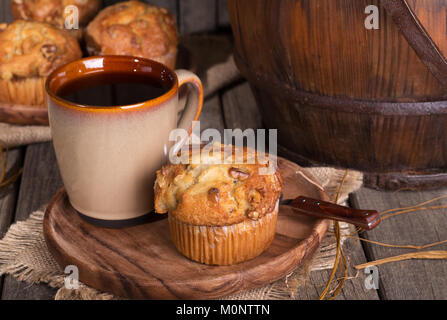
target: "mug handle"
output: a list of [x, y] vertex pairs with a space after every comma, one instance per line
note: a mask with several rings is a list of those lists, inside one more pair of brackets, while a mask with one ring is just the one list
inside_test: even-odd
[[183, 145], [191, 134], [194, 127], [193, 121], [197, 121], [198, 120], [203, 106], [204, 94], [202, 83], [198, 76], [191, 72], [187, 70], [180, 69], [175, 71], [178, 79], [178, 86], [179, 90], [183, 85], [188, 84], [192, 84], [193, 88], [192, 92], [188, 92], [186, 105], [184, 106], [184, 110], [177, 127], [180, 129], [184, 129], [188, 132], [188, 136], [176, 145], [175, 152], [178, 152]]

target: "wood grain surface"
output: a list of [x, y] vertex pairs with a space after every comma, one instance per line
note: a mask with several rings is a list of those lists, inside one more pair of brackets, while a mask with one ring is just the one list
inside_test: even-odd
[[[260, 116], [259, 106], [255, 99], [248, 83], [237, 84], [222, 93], [222, 107], [226, 128], [232, 129], [237, 128], [245, 129], [250, 128], [263, 128], [262, 120]], [[363, 248], [359, 240], [353, 239], [347, 239], [345, 243], [345, 250], [348, 254], [348, 264], [351, 270], [350, 275], [353, 279], [347, 281], [339, 296], [336, 297], [337, 300], [356, 299], [378, 300], [379, 298], [376, 290], [369, 290], [365, 288], [364, 281], [367, 275], [363, 273], [356, 273], [352, 268], [353, 265], [359, 264], [367, 262]], [[331, 274], [331, 269], [311, 272], [309, 279], [305, 285], [301, 286], [296, 294], [293, 298], [301, 300], [314, 299], [318, 298]], [[368, 208], [366, 207], [357, 207], [355, 208]]]
[[47, 108], [38, 106], [27, 106], [10, 104], [0, 103], [0, 122], [4, 122], [12, 124], [27, 125], [47, 125], [49, 124]]
[[145, 2], [147, 2], [149, 4], [161, 7], [166, 9], [170, 12], [175, 16], [178, 16], [178, 0], [145, 0]]
[[[80, 281], [100, 290], [113, 293], [121, 297], [136, 299], [206, 299], [223, 297], [244, 290], [259, 287], [279, 279], [290, 273], [317, 249], [328, 227], [328, 221], [297, 214], [287, 206], [280, 206], [276, 235], [271, 246], [259, 256], [251, 260], [231, 266], [207, 266], [187, 259], [176, 250], [170, 238], [168, 220], [154, 213], [154, 222], [124, 229], [108, 229], [93, 226], [82, 220], [69, 202], [64, 188], [54, 197], [47, 210], [44, 220], [44, 233], [48, 248], [63, 269], [68, 265], [76, 265], [79, 269]], [[328, 198], [323, 191], [301, 175], [302, 170], [298, 165], [281, 158], [278, 165], [284, 180], [283, 194], [287, 200], [302, 195], [324, 200]]]
[[217, 11], [216, 0], [207, 1], [199, 0], [180, 0], [179, 3], [179, 26], [181, 34], [188, 34], [207, 31], [213, 30], [217, 30]]
[[[25, 158], [23, 165], [24, 169], [20, 185], [20, 189], [14, 209], [15, 213], [13, 222], [26, 220], [32, 212], [41, 208], [48, 203], [57, 191], [62, 187], [62, 183], [54, 154], [52, 143], [44, 143], [27, 146]], [[13, 277], [9, 275], [5, 277], [3, 286], [2, 299], [8, 300], [27, 299], [33, 300], [48, 299], [53, 299], [57, 289], [51, 288], [45, 284], [31, 284], [19, 281]]]
[[4, 0], [0, 2], [0, 22], [6, 22], [8, 23], [12, 21], [13, 19], [11, 12], [11, 10], [10, 1], [6, 0]]
[[[251, 70], [268, 76], [273, 81], [308, 92], [332, 97], [339, 96], [367, 100], [407, 101], [412, 100], [438, 99], [447, 97], [447, 93], [421, 61], [397, 27], [380, 5], [379, 0], [343, 0], [325, 1], [319, 4], [311, 0], [298, 1], [290, 0], [280, 2], [268, 0], [229, 0], [229, 11], [236, 43], [236, 53], [249, 65]], [[429, 1], [423, 0], [410, 0], [416, 13], [442, 49], [447, 48], [445, 16], [446, 0]], [[365, 26], [365, 8], [375, 4], [379, 9], [380, 24], [378, 30], [368, 30]]]
[[[18, 167], [23, 166], [23, 154], [26, 162], [22, 182], [17, 181], [14, 186], [3, 190], [0, 197], [1, 212], [0, 217], [2, 232], [5, 232], [12, 221], [25, 219], [31, 211], [45, 205], [54, 194], [62, 185], [55, 160], [51, 143], [47, 143], [9, 151], [8, 161]], [[425, 297], [433, 297], [437, 299], [447, 299], [443, 276], [445, 272], [443, 262], [432, 265], [432, 261], [410, 261], [379, 267], [380, 277], [380, 290], [366, 290], [364, 284], [365, 275], [361, 270], [358, 274], [354, 272], [350, 273], [351, 279], [347, 280], [343, 289], [337, 299], [370, 299], [417, 298], [419, 292]], [[408, 240], [422, 243], [436, 239], [444, 240], [445, 210], [432, 214], [432, 218], [436, 216], [436, 221], [426, 222], [419, 228], [420, 220], [408, 222], [406, 217], [387, 226], [386, 230], [380, 232], [381, 228], [373, 231], [377, 240], [382, 241], [386, 240], [391, 243], [404, 243]], [[407, 199], [398, 203], [389, 200], [395, 197], [389, 192], [374, 192], [364, 189], [352, 197], [351, 205], [358, 208], [390, 208], [413, 201], [420, 202], [433, 198], [433, 191], [422, 191], [407, 194]], [[45, 284], [31, 285], [18, 281], [8, 275], [2, 288], [0, 278], [1, 299], [53, 299], [56, 291]], [[348, 239], [343, 248], [351, 266], [398, 252], [384, 252], [374, 245], [366, 243], [362, 246], [357, 239]], [[305, 288], [301, 287], [292, 299], [315, 299], [323, 289], [331, 270], [311, 272]], [[444, 51], [445, 31], [446, 25], [423, 16], [419, 9], [418, 14], [424, 23], [424, 27], [432, 34], [436, 43]], [[254, 101], [253, 96], [244, 99], [242, 92], [241, 99], [225, 99], [225, 109], [233, 108], [234, 114], [246, 107], [244, 101]], [[216, 127], [225, 118], [225, 114], [212, 112], [201, 114], [210, 127], [216, 118]], [[9, 12], [9, 1], [0, 1], [0, 21], [12, 21]], [[226, 88], [211, 102], [215, 111], [218, 105], [223, 111], [223, 96], [234, 88]], [[224, 121], [225, 128], [235, 128], [230, 121]], [[430, 4], [437, 5], [441, 0], [425, 0]], [[445, 15], [445, 10], [439, 10], [440, 15]], [[440, 32], [433, 33], [436, 28]], [[371, 254], [377, 252], [377, 257]], [[447, 190], [440, 190], [438, 194]], [[444, 250], [443, 246], [438, 248]]]
[[218, 130], [223, 137], [225, 126], [220, 102], [219, 95], [214, 96], [209, 98], [205, 100], [203, 108], [199, 119], [201, 131], [203, 131], [210, 128]]
[[[278, 130], [278, 144], [289, 150], [295, 161], [355, 169], [372, 173], [404, 172], [408, 174], [416, 171], [421, 174], [437, 170], [445, 172], [447, 160], [447, 128], [444, 124], [447, 120], [446, 88], [431, 74], [426, 58], [423, 63], [398, 27], [377, 0], [339, 0], [318, 2], [309, 0], [288, 0], [279, 2], [268, 0], [229, 0], [228, 5], [235, 42], [235, 58], [240, 71], [251, 82], [266, 127]], [[447, 0], [428, 1], [412, 0], [408, 3], [442, 52], [447, 53], [446, 28], [446, 16]], [[368, 30], [365, 26], [365, 10], [371, 4], [379, 7], [380, 27], [376, 30]], [[443, 179], [443, 186], [447, 185], [447, 179]]]
[[224, 27], [228, 26], [229, 28], [230, 22], [227, 7], [227, 0], [217, 0], [217, 12], [218, 10], [217, 16], [218, 26], [220, 27]]
[[[5, 188], [0, 189], [0, 240], [4, 236], [14, 218], [15, 209], [20, 183], [20, 176], [17, 181]], [[23, 166], [24, 149], [16, 149], [8, 152], [6, 158], [6, 178], [14, 174]], [[0, 277], [0, 294], [2, 291], [4, 277]]]
[[[379, 294], [381, 298], [389, 300], [402, 299], [418, 300], [423, 299], [447, 299], [447, 277], [447, 264], [445, 260], [410, 260], [378, 266], [379, 276]], [[398, 245], [424, 245], [447, 239], [447, 209], [442, 209], [409, 213], [384, 220], [376, 229], [363, 233], [363, 237], [369, 240]], [[355, 207], [365, 207], [372, 206], [381, 211], [389, 209], [415, 205], [446, 194], [447, 189], [421, 192], [414, 191], [384, 192], [363, 188], [351, 197], [352, 203]], [[415, 251], [414, 249], [400, 249], [386, 247], [365, 243], [364, 247], [367, 256], [370, 261]], [[427, 250], [446, 250], [446, 244], [431, 248]], [[429, 205], [447, 204], [444, 200]]]
[[[17, 211], [21, 221], [32, 211], [47, 203], [62, 184], [59, 175], [51, 142], [28, 147], [25, 158], [26, 164], [23, 179], [26, 183], [20, 185], [20, 200], [14, 204], [22, 209]], [[56, 291], [45, 284], [31, 285], [20, 282], [7, 275], [7, 281], [3, 288], [2, 299], [53, 299]], [[366, 290], [364, 284], [365, 274], [353, 272], [349, 274], [354, 278], [347, 281], [341, 293], [336, 299], [379, 299], [376, 290]], [[312, 272], [305, 288], [301, 287], [293, 299], [316, 299], [322, 290], [330, 274], [330, 270]], [[348, 239], [345, 245], [345, 250], [350, 265], [355, 265], [367, 262], [363, 249], [358, 240]], [[203, 112], [201, 118], [211, 125], [216, 118], [216, 125], [222, 121], [223, 114], [212, 112]], [[214, 110], [224, 109], [221, 103], [223, 94], [234, 89], [230, 89], [219, 94], [220, 99], [211, 99], [215, 105]], [[363, 208], [369, 207], [374, 208], [376, 204], [384, 201], [381, 197], [377, 197], [368, 207], [364, 204]], [[398, 239], [399, 225], [389, 234], [394, 235], [394, 239]], [[225, 107], [237, 110], [243, 106], [235, 103]], [[390, 276], [383, 271], [382, 275], [385, 282]], [[226, 123], [225, 128], [233, 128], [232, 123]], [[246, 86], [247, 94], [251, 95], [250, 89]], [[254, 101], [253, 96], [247, 101]], [[383, 192], [384, 197], [389, 193]], [[236, 99], [228, 101], [239, 101]], [[422, 197], [426, 194], [422, 192]]]

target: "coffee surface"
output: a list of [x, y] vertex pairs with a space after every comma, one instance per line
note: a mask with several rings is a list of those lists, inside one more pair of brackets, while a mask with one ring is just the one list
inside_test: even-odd
[[130, 73], [126, 74], [100, 73], [101, 74], [92, 75], [71, 81], [61, 87], [57, 94], [61, 98], [80, 105], [106, 107], [123, 106], [135, 104], [154, 99], [161, 96], [169, 90], [164, 83], [159, 80], [149, 76]]

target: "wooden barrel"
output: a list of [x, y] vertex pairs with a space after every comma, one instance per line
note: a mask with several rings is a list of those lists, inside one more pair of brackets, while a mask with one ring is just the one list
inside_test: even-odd
[[[443, 54], [447, 54], [447, 0], [228, 0], [228, 7], [236, 45], [235, 56], [238, 67], [250, 83], [261, 110], [266, 127], [278, 129], [279, 149], [290, 158], [301, 163], [319, 164], [358, 169], [369, 173], [369, 185], [387, 188], [397, 188], [404, 184], [437, 186], [447, 184], [447, 94], [447, 64]], [[372, 12], [364, 10], [371, 5], [378, 7], [379, 29], [366, 29], [365, 20]]]

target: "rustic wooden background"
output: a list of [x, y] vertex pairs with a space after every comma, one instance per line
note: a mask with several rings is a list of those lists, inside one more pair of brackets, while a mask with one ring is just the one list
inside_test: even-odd
[[[21, 167], [25, 168], [22, 177], [13, 184], [0, 190], [0, 240], [13, 222], [25, 220], [33, 210], [37, 210], [47, 203], [62, 185], [51, 142], [9, 150], [7, 157], [7, 177], [16, 171]], [[366, 290], [364, 286], [365, 275], [362, 270], [357, 274], [351, 274], [354, 278], [347, 281], [343, 290], [337, 299], [447, 299], [447, 262], [443, 261], [412, 260], [380, 266], [380, 290]], [[239, 82], [226, 87], [207, 99], [200, 119], [202, 129], [213, 127], [222, 131], [225, 128], [263, 128], [262, 120], [259, 116], [258, 108], [247, 82]], [[373, 231], [365, 233], [363, 237], [370, 240], [398, 244], [414, 244], [421, 245], [447, 239], [447, 210], [432, 210], [422, 214], [412, 214], [387, 221]], [[228, 16], [226, 12], [226, 0], [147, 0], [147, 2], [165, 7], [177, 16], [180, 34], [208, 32], [229, 32]], [[447, 193], [447, 189], [432, 191], [403, 191], [398, 193], [382, 192], [364, 188], [352, 195], [350, 200], [353, 207], [382, 210], [413, 205]], [[56, 291], [44, 284], [29, 285], [10, 276], [0, 277], [0, 299], [53, 299]], [[381, 247], [366, 243], [361, 244], [357, 239], [348, 239], [344, 249], [350, 264], [354, 265], [411, 251], [385, 247]], [[312, 273], [307, 286], [307, 294], [300, 290], [295, 298], [299, 299], [316, 298], [330, 275], [330, 269]], [[0, 22], [8, 22], [12, 20], [10, 13], [9, 0], [0, 0]], [[119, 2], [115, 0], [105, 0], [106, 5]], [[447, 250], [445, 245], [434, 248], [434, 250]]]
[[[226, 0], [144, 0], [144, 2], [166, 8], [177, 17], [180, 34], [187, 34], [203, 32], [216, 32], [216, 31], [229, 28], [229, 19], [226, 4]], [[0, 21], [5, 22], [10, 22], [12, 19], [10, 12], [10, 0], [0, 0]], [[102, 0], [105, 6], [119, 2], [123, 0]]]

